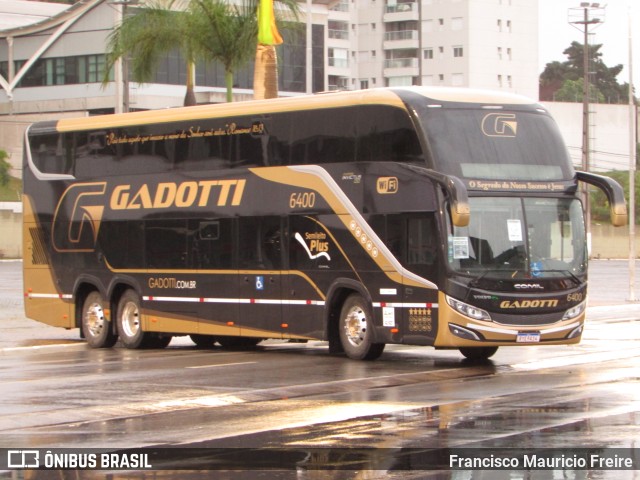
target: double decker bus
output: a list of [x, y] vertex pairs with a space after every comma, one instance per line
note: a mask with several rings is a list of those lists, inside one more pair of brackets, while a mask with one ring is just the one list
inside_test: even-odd
[[60, 120], [33, 124], [26, 132], [24, 154], [24, 283], [26, 316], [50, 325], [78, 329], [91, 347], [112, 347], [118, 339], [127, 348], [164, 347], [176, 335], [189, 335], [198, 346], [252, 346], [265, 339], [328, 340], [329, 351], [357, 359], [377, 359], [387, 344], [408, 344], [460, 350], [465, 357], [479, 359], [491, 357], [499, 346], [569, 344], [579, 342], [585, 321], [588, 258], [579, 181], [590, 183], [607, 192], [613, 225], [626, 224], [626, 207], [620, 185], [602, 176], [574, 171], [558, 128], [544, 107], [523, 97], [472, 90], [415, 87], [379, 89]]

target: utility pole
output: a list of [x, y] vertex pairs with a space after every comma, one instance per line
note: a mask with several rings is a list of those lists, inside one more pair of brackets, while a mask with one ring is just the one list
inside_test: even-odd
[[[588, 172], [590, 169], [590, 100], [589, 59], [589, 25], [598, 25], [604, 22], [604, 7], [600, 7], [599, 3], [582, 2], [579, 7], [569, 8], [569, 23], [582, 31], [584, 35], [583, 56], [583, 124], [582, 165], [583, 171]], [[585, 223], [589, 253], [591, 250], [591, 211], [588, 186], [585, 184], [583, 189], [585, 208]]]
[[629, 107], [629, 212], [629, 302], [635, 302], [635, 263], [636, 259], [635, 236], [635, 183], [636, 161], [636, 119], [637, 115], [633, 91], [632, 35], [632, 24], [631, 5], [629, 5], [628, 25], [629, 85], [628, 99]]

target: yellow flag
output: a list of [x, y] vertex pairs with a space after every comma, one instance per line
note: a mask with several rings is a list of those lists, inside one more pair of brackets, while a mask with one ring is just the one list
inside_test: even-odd
[[264, 45], [278, 45], [284, 42], [277, 29], [274, 15], [273, 4], [273, 0], [260, 0], [258, 10], [258, 43]]

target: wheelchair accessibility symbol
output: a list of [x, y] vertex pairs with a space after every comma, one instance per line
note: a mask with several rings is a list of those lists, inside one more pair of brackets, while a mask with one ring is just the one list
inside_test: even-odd
[[256, 290], [264, 290], [264, 277], [262, 276], [256, 276], [256, 279], [255, 284]]

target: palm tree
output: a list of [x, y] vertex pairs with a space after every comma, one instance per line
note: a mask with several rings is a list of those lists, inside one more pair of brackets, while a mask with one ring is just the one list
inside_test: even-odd
[[251, 2], [244, 1], [240, 4], [234, 4], [218, 0], [192, 0], [189, 6], [189, 21], [193, 32], [199, 32], [197, 40], [197, 47], [198, 55], [206, 60], [217, 60], [224, 66], [225, 74], [226, 96], [227, 103], [233, 101], [233, 86], [234, 72], [250, 60], [257, 33], [257, 22], [254, 8]]
[[[228, 102], [232, 101], [234, 72], [251, 59], [258, 37], [258, 7], [262, 0], [244, 0], [240, 2], [220, 0], [191, 0], [186, 10], [171, 10], [177, 0], [156, 0], [138, 9], [138, 14], [126, 17], [108, 38], [107, 72], [111, 71], [117, 60], [129, 54], [133, 54], [131, 61], [133, 79], [141, 83], [151, 80], [158, 62], [163, 54], [178, 49], [187, 62], [187, 92], [184, 105], [195, 105], [194, 84], [195, 61], [199, 59], [206, 61], [216, 60], [223, 64], [225, 71], [226, 97]], [[265, 80], [259, 83], [269, 85], [268, 99], [277, 95], [277, 67], [274, 50], [269, 54], [274, 61], [261, 71], [261, 78], [271, 78], [270, 82]], [[298, 6], [295, 0], [279, 0], [285, 7], [298, 17]], [[109, 82], [108, 73], [103, 82]]]
[[[232, 93], [234, 72], [250, 60], [254, 47], [258, 43], [254, 76], [254, 98], [268, 98], [277, 97], [277, 63], [274, 45], [283, 42], [275, 26], [272, 0], [244, 0], [240, 3], [220, 0], [192, 0], [189, 8], [193, 31], [200, 32], [197, 40], [199, 52], [205, 60], [217, 60], [223, 64], [225, 71], [226, 96], [228, 103], [233, 100]], [[281, 4], [297, 19], [299, 8], [296, 0], [279, 0]], [[261, 19], [266, 25], [260, 25]]]
[[[259, 26], [255, 61], [254, 80], [254, 98], [259, 99], [276, 98], [278, 94], [277, 55], [275, 46], [284, 42], [277, 28], [273, 5], [273, 0], [258, 0], [259, 4], [257, 17]], [[279, 2], [294, 14], [296, 20], [298, 19], [299, 7], [296, 1], [290, 0], [282, 0]]]
[[163, 54], [178, 49], [187, 62], [187, 71], [186, 92], [184, 105], [195, 105], [194, 87], [195, 81], [194, 74], [196, 57], [194, 44], [196, 37], [190, 29], [189, 15], [185, 12], [171, 9], [176, 0], [156, 0], [142, 7], [137, 8], [137, 13], [126, 17], [118, 27], [108, 37], [106, 74], [102, 84], [109, 83], [109, 73], [119, 59], [132, 55], [131, 59], [132, 76], [136, 82], [142, 83], [150, 81], [155, 73], [155, 68]]

